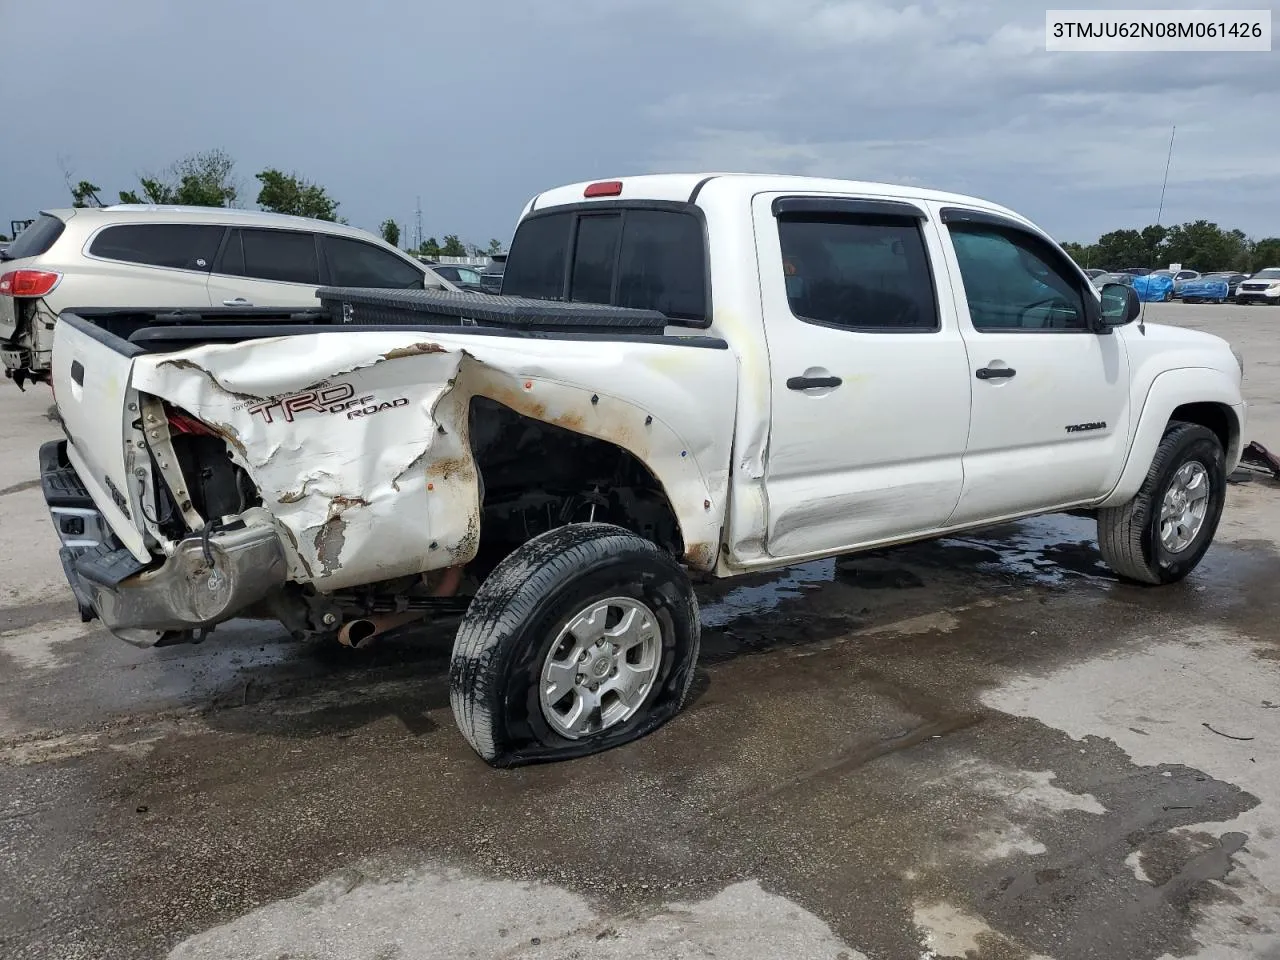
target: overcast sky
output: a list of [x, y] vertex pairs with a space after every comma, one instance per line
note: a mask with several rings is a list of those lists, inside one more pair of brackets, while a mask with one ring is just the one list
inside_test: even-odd
[[[1163, 222], [1208, 218], [1257, 236], [1280, 235], [1280, 53], [1052, 54], [1044, 52], [1044, 7], [1021, 0], [900, 4], [872, 0], [371, 0], [113, 0], [0, 0], [0, 233], [12, 219], [69, 203], [62, 167], [101, 186], [109, 197], [186, 153], [221, 146], [234, 156], [248, 206], [257, 193], [253, 174], [269, 165], [296, 171], [326, 186], [354, 225], [373, 229], [388, 216], [411, 228], [416, 196], [421, 198], [425, 234], [458, 233], [469, 241], [508, 240], [522, 203], [542, 189], [576, 180], [644, 172], [706, 169], [800, 173], [912, 183], [977, 195], [1015, 207], [1062, 240], [1087, 240], [1108, 229], [1154, 222], [1171, 126], [1178, 127]], [[1196, 0], [1195, 8], [1262, 5]], [[1179, 6], [1168, 0], [1094, 7]]]

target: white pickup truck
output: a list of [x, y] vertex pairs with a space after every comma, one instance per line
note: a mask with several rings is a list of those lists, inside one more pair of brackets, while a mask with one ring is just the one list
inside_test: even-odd
[[1096, 513], [1102, 557], [1124, 578], [1154, 585], [1180, 580], [1198, 564], [1215, 533], [1244, 430], [1243, 361], [1217, 336], [1142, 323], [1133, 290], [1117, 284], [1099, 290], [1042, 230], [1008, 209], [967, 197], [871, 183], [755, 175], [664, 175], [570, 185], [538, 195], [523, 210], [499, 295], [324, 288], [321, 309], [273, 318], [109, 310], [64, 312], [53, 347], [54, 391], [66, 438], [41, 450], [43, 484], [81, 611], [131, 643], [192, 641], [232, 617], [278, 618], [297, 637], [332, 635], [353, 647], [417, 619], [460, 615], [449, 678], [460, 731], [487, 762], [499, 766], [587, 754], [643, 736], [679, 711], [699, 654], [699, 616], [689, 574], [728, 577], [1059, 510]]

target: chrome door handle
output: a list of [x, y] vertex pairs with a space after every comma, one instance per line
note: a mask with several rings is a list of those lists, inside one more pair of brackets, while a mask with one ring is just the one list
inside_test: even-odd
[[241, 306], [254, 306], [251, 302], [241, 296], [233, 299], [227, 299], [223, 301], [223, 305], [228, 307]]

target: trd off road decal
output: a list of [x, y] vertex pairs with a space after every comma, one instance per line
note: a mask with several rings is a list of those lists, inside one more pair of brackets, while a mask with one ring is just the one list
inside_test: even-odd
[[384, 410], [407, 406], [409, 402], [408, 398], [402, 397], [389, 401], [380, 401], [372, 395], [356, 398], [354, 387], [349, 384], [337, 384], [332, 386], [285, 396], [246, 407], [250, 415], [261, 416], [267, 424], [275, 422], [275, 417], [278, 413], [285, 422], [293, 422], [297, 414], [307, 411], [330, 415], [345, 413], [348, 420], [375, 414]]

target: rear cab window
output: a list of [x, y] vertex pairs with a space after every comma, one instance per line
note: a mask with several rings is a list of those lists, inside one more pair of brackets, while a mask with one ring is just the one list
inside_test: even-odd
[[40, 256], [48, 252], [64, 231], [66, 225], [59, 218], [45, 214], [41, 216], [19, 233], [13, 242], [9, 244], [5, 252], [6, 259], [20, 259]]
[[93, 238], [88, 252], [93, 257], [142, 265], [209, 272], [226, 230], [225, 226], [151, 223], [115, 225], [104, 228]]
[[705, 236], [701, 219], [690, 204], [658, 202], [626, 203], [600, 202], [528, 216], [517, 229], [507, 259], [502, 284], [502, 294], [549, 300], [569, 300], [660, 311], [677, 323], [704, 327], [709, 321]]

